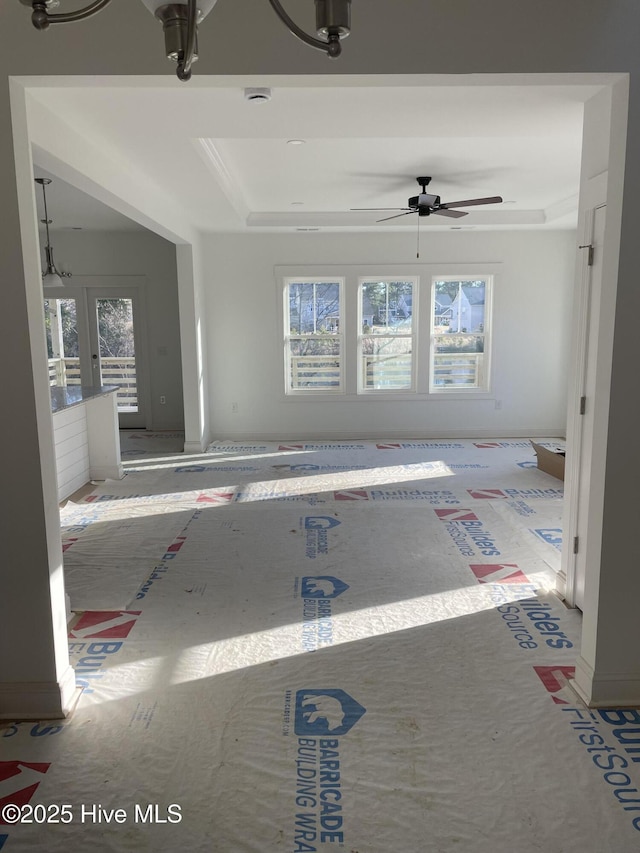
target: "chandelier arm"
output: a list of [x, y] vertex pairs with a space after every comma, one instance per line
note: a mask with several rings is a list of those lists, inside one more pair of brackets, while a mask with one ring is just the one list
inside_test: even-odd
[[[95, 0], [88, 6], [74, 12], [50, 14], [46, 12], [46, 16], [48, 24], [73, 22], [83, 20], [95, 14], [105, 8], [112, 0]], [[34, 25], [40, 29], [38, 25], [34, 19]], [[37, 15], [37, 11], [34, 9], [34, 15]], [[37, 4], [40, 6], [43, 4]]]
[[295, 36], [309, 46], [316, 48], [330, 54], [332, 56], [337, 56], [341, 51], [339, 39], [330, 37], [329, 41], [325, 41], [312, 37], [299, 27], [288, 14], [278, 0], [268, 0], [277, 15], [280, 19], [291, 32]]
[[194, 58], [196, 47], [197, 25], [197, 11], [196, 0], [188, 0], [188, 11], [187, 34], [185, 53], [184, 57], [178, 64], [176, 72], [179, 79], [186, 82], [191, 78], [191, 67]]

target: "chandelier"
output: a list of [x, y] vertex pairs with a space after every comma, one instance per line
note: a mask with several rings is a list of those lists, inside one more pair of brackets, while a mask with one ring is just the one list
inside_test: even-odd
[[[198, 56], [197, 34], [198, 26], [213, 8], [218, 0], [179, 0], [169, 3], [164, 0], [141, 0], [144, 4], [163, 24], [167, 57], [177, 63], [176, 74], [181, 81], [188, 81], [191, 76], [191, 66]], [[298, 26], [287, 13], [279, 0], [268, 0], [276, 14], [292, 34], [311, 47], [324, 51], [329, 57], [336, 58], [341, 54], [341, 40], [350, 34], [350, 22], [351, 0], [316, 0], [316, 37], [310, 35]], [[38, 30], [45, 30], [52, 24], [80, 21], [93, 15], [105, 8], [112, 0], [97, 0], [74, 12], [58, 13], [51, 11], [60, 5], [60, 0], [20, 0], [21, 4], [32, 7], [32, 23]]]

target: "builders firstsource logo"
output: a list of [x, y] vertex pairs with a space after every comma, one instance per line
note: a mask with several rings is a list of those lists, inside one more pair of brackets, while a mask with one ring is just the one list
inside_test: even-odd
[[404, 442], [400, 443], [396, 442], [387, 443], [380, 443], [376, 444], [376, 448], [380, 450], [422, 449], [461, 449], [465, 446], [461, 443], [441, 442]]
[[519, 568], [517, 564], [513, 563], [509, 564], [471, 564], [470, 568], [480, 584], [500, 584], [504, 583], [529, 584], [529, 580]]
[[[37, 763], [14, 760], [14, 761], [0, 761], [0, 814], [5, 806], [21, 807], [29, 803], [48, 770], [51, 763]], [[0, 824], [6, 824], [12, 821], [0, 817]]]
[[278, 451], [323, 451], [327, 450], [332, 451], [339, 451], [362, 450], [366, 449], [365, 444], [345, 444], [341, 443], [329, 444], [304, 444], [282, 444], [278, 446]]
[[498, 499], [502, 499], [506, 497], [506, 493], [499, 489], [468, 489], [469, 496], [475, 499], [489, 499], [493, 500]]
[[106, 638], [126, 639], [133, 628], [142, 611], [84, 611], [73, 624], [68, 635], [71, 639]]
[[499, 556], [500, 552], [496, 545], [495, 537], [483, 524], [472, 510], [461, 508], [434, 509], [437, 516], [445, 525], [454, 543], [462, 555], [466, 557], [473, 557], [477, 555], [488, 556]]
[[593, 765], [593, 770], [600, 775], [620, 807], [629, 814], [633, 828], [640, 833], [640, 776], [637, 766], [640, 762], [640, 711], [632, 709], [591, 710], [582, 704], [569, 685], [575, 674], [575, 667], [551, 666], [535, 666], [534, 670], [576, 736], [581, 748], [585, 750]]
[[[492, 584], [489, 592], [491, 600], [496, 606], [496, 610], [520, 647], [529, 650], [538, 648], [541, 643], [553, 649], [573, 649], [573, 643], [562, 629], [562, 622], [549, 603], [540, 601], [535, 595], [529, 598], [513, 601], [507, 587], [501, 584]], [[534, 586], [526, 583], [519, 586], [520, 592], [531, 591], [535, 592]], [[554, 679], [563, 668], [558, 666], [554, 671]]]

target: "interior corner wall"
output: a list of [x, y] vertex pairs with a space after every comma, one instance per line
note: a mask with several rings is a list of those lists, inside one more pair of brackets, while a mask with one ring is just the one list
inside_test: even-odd
[[[201, 447], [204, 451], [211, 438], [211, 410], [214, 405], [209, 393], [212, 364], [209, 354], [209, 340], [207, 332], [207, 295], [208, 283], [210, 275], [207, 263], [207, 258], [203, 236], [199, 235], [193, 244], [193, 279], [195, 332], [195, 341], [198, 360], [197, 370], [198, 388], [197, 400]], [[216, 363], [221, 366], [225, 365], [222, 361]]]
[[[183, 430], [184, 416], [180, 334], [178, 311], [178, 292], [175, 245], [157, 235], [147, 231], [115, 232], [57, 231], [51, 235], [57, 261], [63, 268], [71, 270], [76, 275], [98, 275], [113, 276], [142, 275], [146, 277], [145, 295], [146, 315], [143, 319], [146, 333], [151, 406], [151, 417], [147, 427], [159, 430]], [[160, 396], [165, 396], [166, 404], [160, 404]]]
[[185, 408], [185, 434], [184, 451], [188, 453], [198, 453], [205, 450], [211, 438], [209, 384], [210, 366], [207, 354], [208, 346], [206, 330], [206, 290], [211, 276], [206, 268], [202, 238], [197, 235], [191, 244], [176, 246], [182, 349]]
[[[212, 436], [217, 439], [276, 438], [401, 437], [540, 435], [564, 435], [566, 419], [566, 395], [571, 333], [571, 299], [575, 260], [575, 231], [428, 232], [423, 233], [421, 261], [415, 262], [415, 234], [311, 234], [207, 235], [204, 239], [207, 274], [207, 337], [209, 349]], [[339, 265], [378, 264], [397, 266], [436, 263], [501, 265], [494, 292], [493, 339], [493, 375], [491, 399], [357, 400], [320, 401], [285, 398], [283, 384], [283, 347], [279, 335], [279, 309], [274, 272], [276, 265], [330, 265], [334, 275]], [[501, 400], [502, 408], [497, 411], [495, 400]]]

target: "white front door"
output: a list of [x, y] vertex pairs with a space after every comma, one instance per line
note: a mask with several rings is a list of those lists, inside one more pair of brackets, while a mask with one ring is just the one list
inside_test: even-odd
[[143, 428], [146, 424], [144, 397], [144, 371], [141, 367], [141, 350], [138, 330], [140, 311], [137, 292], [127, 288], [110, 288], [109, 290], [88, 292], [89, 333], [91, 356], [92, 382], [93, 386], [118, 385], [117, 403], [120, 428]]

